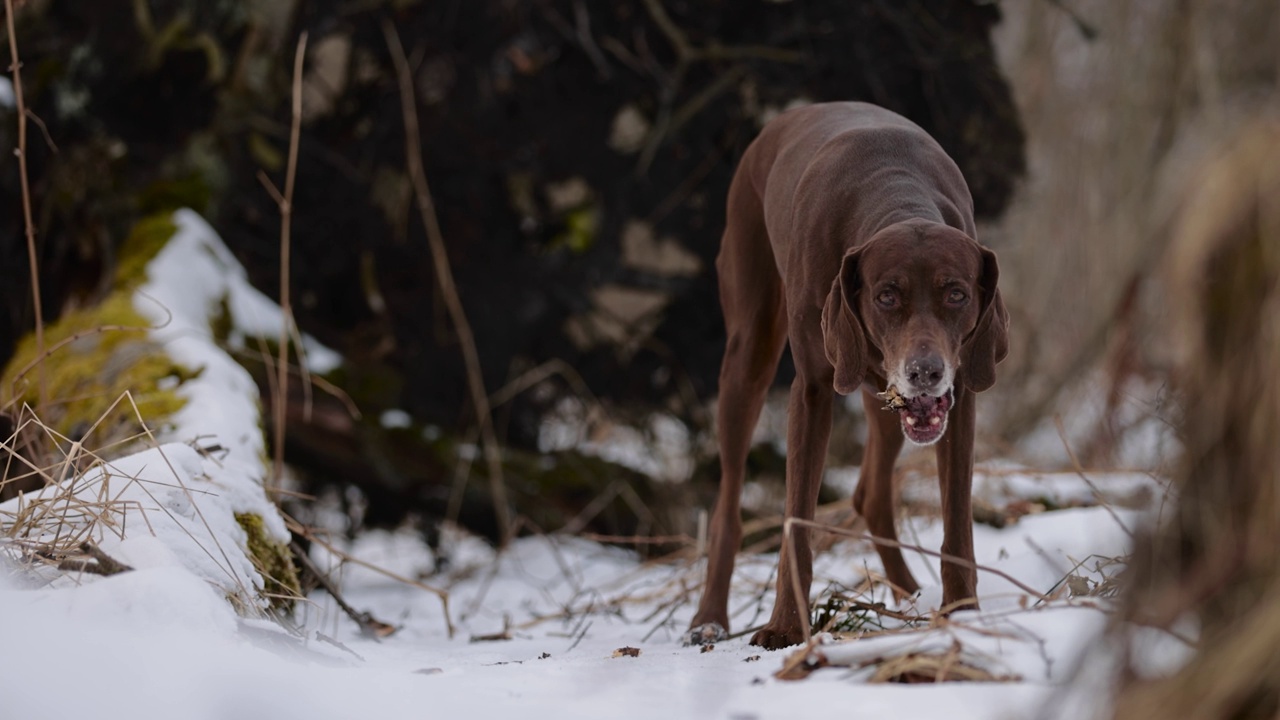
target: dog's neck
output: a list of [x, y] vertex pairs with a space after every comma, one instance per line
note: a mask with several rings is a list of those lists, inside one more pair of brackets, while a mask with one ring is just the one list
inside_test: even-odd
[[892, 226], [902, 224], [917, 224], [923, 226], [930, 224], [951, 226], [973, 237], [974, 230], [966, 221], [966, 216], [948, 199], [939, 195], [931, 198], [921, 193], [910, 196], [906, 201], [872, 206], [853, 231], [854, 244], [861, 245], [880, 232]]

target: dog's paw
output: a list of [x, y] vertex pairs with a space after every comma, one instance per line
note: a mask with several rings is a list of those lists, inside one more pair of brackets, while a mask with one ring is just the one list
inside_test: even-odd
[[771, 623], [765, 626], [752, 637], [750, 644], [770, 650], [776, 650], [803, 643], [803, 631], [798, 627], [787, 627], [775, 626]]
[[728, 639], [728, 631], [716, 621], [695, 626], [686, 633], [682, 644], [686, 646], [714, 644]]

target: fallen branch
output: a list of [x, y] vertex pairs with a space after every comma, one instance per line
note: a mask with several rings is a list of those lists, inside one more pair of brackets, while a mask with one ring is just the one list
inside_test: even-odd
[[394, 580], [428, 592], [438, 597], [442, 605], [442, 612], [448, 636], [451, 640], [455, 633], [455, 627], [452, 622], [449, 607], [449, 596], [448, 592], [405, 577], [386, 569], [355, 557], [339, 549], [319, 536], [309, 528], [283, 513], [289, 531], [320, 546], [343, 561], [357, 565]]
[[294, 542], [289, 545], [296, 557], [306, 570], [310, 573], [341, 609], [345, 613], [359, 626], [362, 634], [375, 639], [380, 639], [394, 634], [398, 629], [394, 626], [377, 620], [368, 612], [359, 612], [347, 603], [334, 584], [330, 582], [326, 574], [322, 572], [317, 568], [304, 549], [298, 543]]
[[86, 541], [79, 546], [80, 551], [88, 555], [88, 558], [68, 558], [61, 561], [57, 567], [60, 571], [75, 572], [80, 572], [105, 576], [109, 576], [134, 570], [133, 568], [112, 558], [94, 544]]

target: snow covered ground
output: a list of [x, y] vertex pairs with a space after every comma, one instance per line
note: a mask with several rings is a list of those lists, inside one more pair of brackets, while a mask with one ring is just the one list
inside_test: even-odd
[[[828, 633], [806, 653], [760, 651], [743, 634], [706, 651], [679, 644], [698, 597], [704, 566], [694, 559], [642, 562], [634, 553], [572, 537], [523, 537], [501, 554], [459, 531], [445, 532], [439, 559], [411, 532], [370, 531], [340, 549], [384, 573], [313, 548], [315, 563], [333, 569], [351, 606], [397, 629], [382, 640], [370, 638], [323, 591], [312, 594], [285, 624], [261, 618], [245, 589], [262, 587], [262, 579], [236, 550], [245, 536], [228, 515], [248, 510], [261, 514], [271, 537], [285, 532], [261, 494], [262, 448], [252, 381], [206, 336], [208, 307], [226, 297], [240, 341], [276, 327], [279, 311], [252, 290], [211, 229], [192, 213], [179, 213], [180, 238], [155, 259], [144, 305], [164, 305], [167, 325], [156, 337], [178, 360], [206, 370], [185, 390], [191, 401], [160, 439], [165, 443], [79, 477], [75, 497], [112, 499], [113, 512], [87, 519], [102, 550], [137, 569], [106, 577], [40, 570], [9, 574], [0, 563], [0, 720], [325, 718], [422, 718], [443, 717], [749, 719], [840, 716], [850, 718], [1033, 718], [1072, 692], [1085, 708], [1101, 699], [1067, 684], [1082, 654], [1103, 632], [1116, 575], [1135, 528], [1164, 504], [1163, 485], [1144, 473], [1044, 473], [1000, 461], [981, 467], [974, 495], [1005, 527], [976, 526], [977, 561], [997, 571], [980, 573], [981, 612], [956, 613], [949, 621], [907, 624], [900, 618], [927, 613], [941, 600], [936, 561], [909, 553], [908, 561], [924, 588], [918, 598], [887, 616], [865, 611], [842, 626], [861, 624], [863, 633]], [[849, 539], [817, 557], [813, 597], [820, 606], [838, 593], [871, 603], [889, 601], [880, 587], [857, 589], [880, 565], [869, 542]], [[731, 607], [734, 632], [763, 624], [770, 611], [777, 554], [740, 556]], [[908, 685], [872, 682], [888, 663], [909, 656], [942, 662], [955, 674], [978, 673], [987, 681]], [[908, 486], [903, 493], [923, 514], [900, 520], [900, 535], [924, 548], [938, 549], [942, 527], [927, 509], [934, 492], [925, 483]], [[832, 471], [829, 483], [851, 490], [857, 471]], [[1156, 655], [1174, 664], [1183, 650], [1165, 641]], [[448, 609], [438, 596], [388, 573], [448, 591]], [[317, 345], [310, 351], [317, 366], [338, 362]], [[220, 446], [227, 454], [214, 456], [185, 443]], [[12, 503], [0, 507], [0, 523], [19, 514]], [[784, 666], [801, 680], [778, 679]], [[1020, 584], [1052, 598], [1031, 597]]]
[[[881, 717], [1032, 718], [1072, 674], [1078, 656], [1105, 626], [1107, 599], [1069, 596], [1064, 579], [1075, 573], [1088, 591], [1116, 569], [1103, 560], [1124, 554], [1130, 539], [1118, 523], [1137, 524], [1138, 511], [1087, 507], [1025, 516], [1006, 530], [977, 527], [978, 560], [1047, 593], [1062, 584], [1060, 598], [1039, 605], [1007, 581], [986, 573], [979, 578], [984, 610], [956, 615], [951, 624], [854, 640], [831, 639], [814, 654], [825, 665], [798, 682], [774, 678], [791, 651], [763, 652], [738, 637], [707, 652], [681, 646], [678, 639], [693, 611], [702, 566], [685, 562], [642, 564], [629, 552], [570, 537], [525, 537], [498, 557], [480, 541], [451, 532], [445, 540], [451, 570], [433, 575], [431, 552], [409, 533], [370, 532], [347, 549], [375, 565], [447, 589], [455, 634], [450, 639], [438, 597], [355, 565], [346, 565], [341, 576], [350, 604], [400, 629], [381, 641], [369, 639], [321, 592], [298, 610], [293, 632], [265, 620], [240, 619], [208, 581], [178, 566], [143, 569], [60, 588], [0, 590], [0, 718], [421, 718], [425, 717], [688, 718]], [[956, 682], [933, 685], [867, 684], [874, 667], [852, 669], [867, 660], [952, 647], [958, 641], [962, 660], [1008, 682]], [[735, 631], [758, 624], [767, 617], [776, 554], [741, 558], [733, 603]], [[879, 563], [867, 543], [846, 541], [818, 558], [815, 593], [835, 582], [850, 588]], [[925, 586], [919, 605], [938, 601], [934, 562], [913, 557], [913, 570]], [[923, 547], [938, 547], [940, 524], [916, 517], [905, 535], [917, 534]], [[1060, 491], [1079, 492], [1066, 475], [1050, 477]], [[1113, 479], [1140, 484], [1145, 476], [1123, 475]], [[616, 655], [621, 648], [637, 648], [639, 656]]]

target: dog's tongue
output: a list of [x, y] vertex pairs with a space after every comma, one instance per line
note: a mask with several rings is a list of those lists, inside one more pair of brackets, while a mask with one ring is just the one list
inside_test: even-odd
[[912, 398], [904, 398], [905, 406], [898, 410], [904, 434], [915, 443], [926, 444], [936, 441], [945, 430], [947, 414], [952, 406], [952, 394], [949, 390], [946, 394], [939, 396], [922, 395]]

